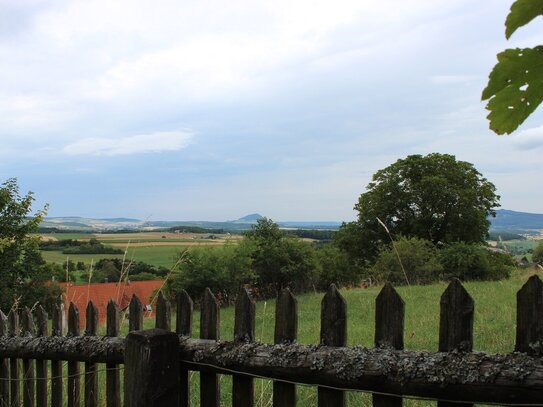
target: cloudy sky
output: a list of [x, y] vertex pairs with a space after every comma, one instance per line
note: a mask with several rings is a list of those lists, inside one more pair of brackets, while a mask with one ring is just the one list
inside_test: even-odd
[[158, 220], [227, 220], [256, 211], [276, 220], [353, 220], [353, 206], [375, 171], [409, 154], [449, 153], [472, 163], [498, 187], [503, 208], [543, 213], [542, 163], [543, 151], [543, 113], [536, 113], [513, 136], [499, 137], [489, 131], [480, 95], [498, 52], [507, 47], [543, 44], [542, 22], [537, 20], [505, 41], [503, 24], [512, 0], [362, 0], [344, 1], [162, 0], [153, 2], [141, 0], [0, 0], [0, 181], [16, 176], [23, 191], [33, 190], [39, 205], [50, 203], [49, 216], [128, 217]]

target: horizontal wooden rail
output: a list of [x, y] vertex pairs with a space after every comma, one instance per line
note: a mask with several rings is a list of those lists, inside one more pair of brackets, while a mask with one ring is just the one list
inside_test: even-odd
[[463, 402], [478, 402], [514, 405], [541, 405], [543, 390], [543, 359], [522, 353], [514, 353], [506, 355], [495, 355], [479, 352], [470, 353], [453, 351], [447, 352], [400, 351], [389, 348], [335, 347], [293, 344], [273, 345], [254, 343], [218, 342], [210, 340], [180, 339], [180, 358], [184, 366], [192, 370], [221, 372], [228, 374], [241, 372], [260, 377], [345, 390], [360, 390], [393, 395], [398, 395]]
[[116, 337], [81, 336], [65, 337], [58, 336], [42, 337], [6, 337], [0, 338], [0, 359], [9, 358], [63, 361], [88, 362], [89, 363], [108, 363], [113, 364], [120, 363], [124, 363], [124, 355], [125, 339]]

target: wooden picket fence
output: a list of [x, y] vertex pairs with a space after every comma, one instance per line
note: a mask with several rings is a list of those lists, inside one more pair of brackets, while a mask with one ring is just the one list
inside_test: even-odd
[[[474, 403], [509, 405], [543, 405], [543, 282], [533, 275], [517, 294], [516, 351], [505, 356], [472, 351], [474, 302], [458, 279], [452, 282], [441, 296], [439, 344], [439, 352], [403, 351], [404, 321], [404, 302], [391, 285], [385, 285], [376, 299], [375, 348], [346, 347], [347, 329], [346, 302], [334, 285], [324, 295], [321, 306], [320, 346], [296, 344], [298, 318], [296, 298], [287, 289], [280, 292], [276, 304], [274, 345], [255, 342], [255, 304], [247, 290], [242, 289], [235, 304], [234, 341], [219, 341], [220, 306], [210, 290], [206, 290], [201, 303], [200, 339], [191, 339], [193, 303], [185, 291], [177, 299], [175, 332], [171, 331], [171, 305], [162, 294], [158, 296], [155, 329], [143, 330], [143, 307], [138, 298], [133, 297], [129, 307], [129, 333], [126, 338], [118, 337], [121, 312], [113, 300], [108, 304], [106, 336], [98, 336], [98, 313], [91, 301], [86, 308], [86, 329], [82, 336], [79, 327], [79, 310], [72, 304], [68, 310], [67, 335], [63, 335], [63, 305], [56, 306], [52, 316], [52, 333], [48, 332], [48, 315], [40, 306], [35, 310], [11, 311], [7, 317], [0, 311], [0, 406], [78, 406], [95, 407], [102, 399], [107, 407], [188, 407], [191, 401], [189, 374], [191, 370], [200, 372], [200, 407], [219, 407], [220, 393], [219, 374], [232, 375], [232, 405], [236, 407], [254, 406], [254, 377], [273, 379], [273, 407], [296, 407], [296, 384], [318, 385], [318, 407], [346, 406], [345, 391], [373, 392], [373, 405], [377, 407], [402, 406], [402, 396], [438, 400], [438, 407], [470, 406]], [[105, 388], [99, 387], [99, 372], [105, 370]], [[121, 392], [121, 376], [125, 386]]]

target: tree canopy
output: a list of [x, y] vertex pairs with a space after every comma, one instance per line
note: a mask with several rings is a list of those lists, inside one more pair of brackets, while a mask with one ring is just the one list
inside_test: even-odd
[[424, 156], [420, 155], [410, 155], [375, 173], [365, 192], [361, 194], [354, 208], [358, 213], [357, 220], [343, 225], [335, 237], [335, 242], [353, 258], [364, 262], [374, 260], [380, 246], [389, 243], [392, 237], [416, 237], [428, 240], [434, 244], [461, 241], [468, 243], [483, 242], [486, 238], [490, 223], [487, 217], [496, 215], [493, 209], [498, 206], [499, 197], [495, 191], [495, 186], [485, 178], [469, 162], [459, 161], [452, 155], [435, 153]]
[[[537, 46], [533, 48], [525, 48], [507, 49], [497, 55], [498, 62], [490, 73], [488, 84], [482, 94], [482, 100], [489, 100], [486, 107], [490, 112], [487, 117], [490, 122], [490, 128], [498, 134], [509, 134], [518, 128], [543, 101], [543, 73], [540, 68], [543, 64], [543, 46]], [[543, 2], [539, 0], [517, 0], [513, 4], [506, 20], [506, 36], [508, 40], [517, 29], [527, 24], [539, 15], [543, 15]]]

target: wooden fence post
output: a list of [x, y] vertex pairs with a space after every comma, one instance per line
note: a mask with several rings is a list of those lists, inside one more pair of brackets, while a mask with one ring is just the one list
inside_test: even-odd
[[[206, 288], [201, 304], [200, 339], [209, 339], [218, 340], [220, 335], [220, 307], [218, 302], [209, 288]], [[219, 386], [218, 375], [214, 373], [208, 373], [200, 372], [200, 397], [201, 407], [219, 407], [220, 403], [220, 390]]]
[[[85, 407], [98, 407], [98, 363], [93, 363], [85, 362]], [[98, 332], [99, 321], [98, 310], [91, 300], [89, 301], [86, 308], [86, 325], [85, 336], [96, 336]]]
[[[24, 407], [34, 407], [35, 403], [35, 386], [34, 361], [30, 359], [23, 359], [23, 375], [24, 379], [23, 386], [23, 403]], [[35, 326], [32, 314], [29, 308], [25, 306], [22, 316], [22, 336], [26, 336], [35, 337]]]
[[[176, 322], [176, 331], [177, 335], [192, 336], [193, 301], [185, 290], [182, 290], [177, 297]], [[179, 377], [180, 399], [180, 407], [190, 407], [190, 393], [189, 370], [184, 368], [181, 363]]]
[[[80, 363], [75, 361], [69, 361], [68, 366], [67, 391], [68, 407], [80, 407]], [[80, 317], [78, 307], [71, 302], [68, 309], [68, 336], [80, 336]]]
[[179, 399], [178, 377], [179, 369], [178, 357], [179, 347], [179, 339], [176, 333], [154, 328], [150, 330], [130, 332], [126, 338], [125, 359], [125, 377], [124, 388], [125, 406], [136, 407], [179, 407]]
[[[386, 346], [396, 349], [404, 349], [404, 321], [405, 305], [403, 300], [392, 286], [388, 282], [382, 289], [376, 298], [375, 319], [375, 347]], [[373, 407], [402, 407], [402, 398], [386, 396], [378, 394], [373, 394]]]
[[[0, 407], [9, 407], [9, 363], [8, 359], [0, 359]], [[4, 337], [8, 335], [8, 323], [6, 315], [0, 310], [0, 336]]]
[[[47, 398], [48, 394], [47, 390], [48, 384], [48, 374], [47, 370], [48, 364], [46, 360], [36, 360], [36, 407], [47, 407]], [[36, 333], [37, 337], [48, 336], [48, 314], [40, 304], [36, 311], [37, 328]]]
[[[321, 345], [339, 347], [346, 346], [347, 338], [346, 307], [345, 299], [341, 295], [334, 284], [331, 284], [321, 303], [321, 326], [320, 339]], [[318, 387], [318, 407], [345, 407], [345, 391], [335, 390], [322, 387]]]
[[[255, 326], [256, 306], [247, 289], [242, 288], [238, 295], [235, 305], [235, 317], [234, 340], [238, 342], [250, 342], [254, 341], [255, 335]], [[254, 403], [254, 381], [252, 377], [243, 375], [233, 375], [232, 401], [232, 405], [238, 407], [252, 407]]]
[[[118, 369], [118, 365], [114, 364], [106, 364], [106, 401], [107, 407], [121, 407], [120, 390], [120, 375]], [[117, 337], [119, 333], [120, 323], [120, 311], [118, 305], [113, 300], [109, 300], [107, 307], [106, 335], [110, 337]]]
[[[51, 407], [63, 407], [63, 378], [62, 380], [63, 372], [63, 365], [61, 361], [51, 361]], [[61, 301], [54, 306], [52, 321], [52, 336], [62, 336], [64, 329], [64, 304]]]
[[[20, 407], [19, 381], [20, 377], [19, 360], [16, 358], [10, 358], [10, 406], [15, 407]], [[19, 336], [19, 316], [17, 311], [14, 307], [11, 311], [8, 317], [9, 327], [9, 336]]]
[[161, 329], [171, 331], [171, 305], [162, 292], [160, 292], [157, 299], [156, 304], [156, 310], [155, 327]]
[[[467, 352], [471, 352], [473, 347], [473, 333], [474, 301], [458, 279], [454, 279], [449, 285], [441, 297], [440, 304], [440, 317], [439, 352], [448, 352], [457, 349]], [[438, 401], [438, 407], [472, 407], [474, 404], [464, 403], [454, 403]]]
[[131, 299], [129, 306], [129, 332], [141, 330], [143, 329], [143, 306], [141, 302], [138, 297], [134, 294]]
[[[297, 305], [297, 301], [288, 288], [281, 291], [276, 302], [275, 320], [274, 343], [278, 344], [295, 342], [297, 338], [298, 318]], [[278, 381], [274, 381], [273, 386], [273, 407], [296, 407], [296, 385]]]
[[515, 351], [520, 352], [524, 352], [533, 355], [543, 353], [543, 283], [538, 276], [534, 275], [529, 279], [517, 293], [517, 315], [516, 338]]

